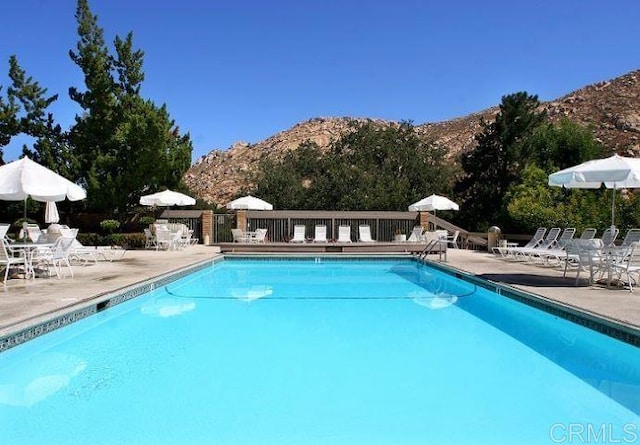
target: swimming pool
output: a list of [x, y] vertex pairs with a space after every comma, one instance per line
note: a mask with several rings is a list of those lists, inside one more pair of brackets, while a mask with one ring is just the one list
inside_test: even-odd
[[412, 260], [336, 261], [320, 259], [301, 261], [227, 260], [151, 292], [0, 354], [0, 443], [99, 444], [392, 444], [609, 443], [638, 443], [640, 416], [640, 349], [500, 296]]

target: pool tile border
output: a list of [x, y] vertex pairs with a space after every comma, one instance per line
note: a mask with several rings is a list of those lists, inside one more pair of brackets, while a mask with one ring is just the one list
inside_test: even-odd
[[44, 321], [0, 338], [0, 353], [40, 336], [122, 303], [154, 290], [186, 276], [194, 272], [208, 268], [224, 259], [220, 257], [207, 260], [187, 266], [179, 270], [165, 274], [107, 293], [98, 296], [81, 308], [61, 313], [57, 311]]
[[626, 325], [623, 321], [606, 318], [598, 314], [592, 313], [579, 308], [552, 300], [543, 296], [520, 290], [510, 286], [485, 279], [444, 264], [427, 260], [418, 260], [428, 265], [448, 274], [503, 296], [564, 319], [637, 347], [640, 347], [640, 331], [631, 326]]

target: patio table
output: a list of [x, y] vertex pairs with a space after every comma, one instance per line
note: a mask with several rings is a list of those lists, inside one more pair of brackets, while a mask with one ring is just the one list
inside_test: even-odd
[[35, 278], [35, 272], [32, 265], [34, 253], [40, 248], [51, 248], [56, 243], [47, 242], [45, 243], [15, 243], [8, 246], [11, 250], [15, 251], [19, 251], [21, 256], [23, 256], [25, 260], [25, 279], [31, 278]]

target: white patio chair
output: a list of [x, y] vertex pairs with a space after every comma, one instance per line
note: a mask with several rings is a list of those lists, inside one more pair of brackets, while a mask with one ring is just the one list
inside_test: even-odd
[[[619, 278], [626, 276], [626, 282], [629, 287], [629, 291], [633, 293], [633, 283], [638, 283], [640, 280], [640, 243], [636, 242], [633, 242], [623, 260], [613, 264], [613, 268], [614, 272], [617, 272]], [[635, 274], [637, 281], [632, 278]]]
[[370, 243], [376, 242], [375, 241], [371, 236], [370, 226], [368, 225], [360, 225], [359, 228], [359, 242]]
[[295, 225], [294, 228], [294, 234], [293, 238], [288, 242], [293, 243], [304, 243], [306, 242], [305, 235], [306, 230], [306, 226], [302, 225]]
[[252, 239], [252, 242], [259, 243], [264, 243], [266, 239], [266, 235], [268, 231], [268, 229], [260, 228], [255, 230], [255, 235]]
[[231, 229], [231, 231], [233, 238], [233, 242], [236, 243], [246, 242], [247, 240], [242, 230], [237, 228], [235, 229]]
[[316, 243], [326, 243], [327, 241], [327, 229], [326, 225], [316, 225], [315, 228], [315, 234], [313, 242]]
[[159, 225], [156, 229], [156, 250], [162, 249], [167, 250], [175, 250], [176, 233], [172, 232], [166, 228], [162, 228]]
[[596, 274], [603, 273], [605, 264], [603, 260], [602, 252], [603, 244], [600, 239], [583, 240], [578, 239], [576, 240], [571, 240], [565, 247], [566, 258], [565, 263], [565, 268], [563, 276], [566, 276], [569, 267], [576, 267], [575, 285], [578, 285], [581, 271], [588, 271], [588, 281], [589, 285], [593, 284]]
[[461, 231], [458, 230], [454, 231], [453, 235], [447, 237], [447, 246], [457, 249], [458, 248], [457, 241], [460, 232]]
[[70, 259], [70, 253], [75, 237], [65, 236], [64, 235], [56, 239], [52, 247], [45, 249], [38, 249], [33, 255], [31, 262], [31, 267], [34, 269], [38, 267], [44, 267], [49, 272], [49, 276], [51, 276], [51, 266], [54, 270], [58, 279], [63, 279], [62, 268], [65, 264], [69, 271], [70, 277], [73, 278], [73, 271]]
[[0, 240], [0, 266], [4, 267], [5, 271], [3, 283], [6, 287], [6, 283], [8, 276], [10, 268], [16, 265], [21, 265], [26, 268], [26, 264], [24, 256], [15, 256], [11, 253], [7, 246], [7, 244], [3, 237]]
[[148, 227], [144, 229], [145, 241], [145, 249], [157, 248], [157, 241], [155, 236]]
[[351, 227], [349, 226], [339, 226], [338, 233], [338, 238], [337, 242], [342, 243], [350, 243], [352, 242], [351, 235]]

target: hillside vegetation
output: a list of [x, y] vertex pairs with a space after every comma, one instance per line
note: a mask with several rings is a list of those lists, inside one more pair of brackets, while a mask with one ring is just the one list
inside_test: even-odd
[[[282, 159], [288, 151], [295, 150], [305, 141], [314, 142], [321, 150], [325, 150], [342, 135], [350, 130], [352, 121], [366, 122], [383, 127], [392, 123], [387, 121], [345, 117], [319, 117], [303, 122], [255, 144], [239, 142], [225, 150], [214, 150], [201, 158], [188, 170], [184, 177], [185, 181], [198, 197], [222, 205], [236, 196], [243, 190], [251, 189], [253, 185], [251, 181], [261, 161], [265, 159]], [[629, 156], [640, 154], [640, 86], [639, 81], [640, 71], [634, 71], [615, 79], [587, 86], [555, 100], [541, 103], [540, 107], [553, 123], [565, 118], [592, 130], [596, 140], [602, 144], [606, 153], [617, 153]], [[497, 106], [470, 115], [442, 122], [417, 124], [414, 131], [425, 142], [431, 141], [446, 150], [446, 158], [456, 163], [460, 153], [472, 150], [476, 145], [475, 135], [481, 131], [481, 122], [494, 119], [498, 110]]]

